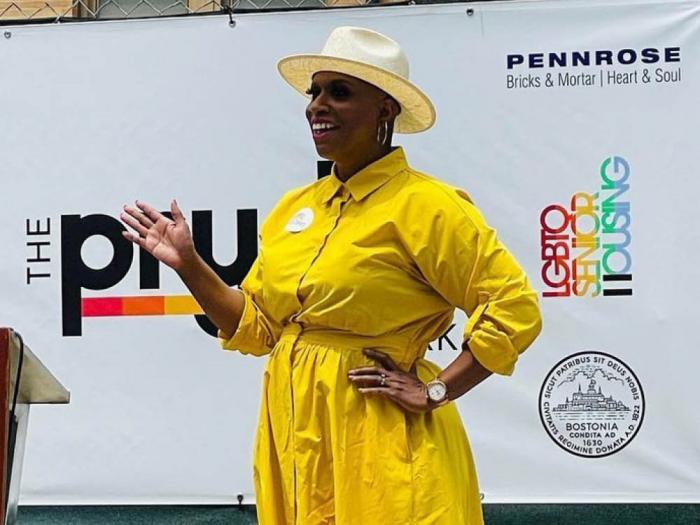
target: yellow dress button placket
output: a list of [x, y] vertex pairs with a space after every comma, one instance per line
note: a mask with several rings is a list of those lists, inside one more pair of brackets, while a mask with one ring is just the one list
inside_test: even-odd
[[[317, 251], [306, 270], [300, 275], [296, 293], [300, 306], [299, 311], [289, 318], [289, 322], [296, 326], [295, 333], [295, 337], [290, 354], [289, 380], [290, 390], [292, 425], [292, 429], [296, 428], [295, 418], [294, 397], [294, 363], [296, 352], [296, 345], [302, 330], [301, 326], [297, 321], [299, 317], [303, 312], [303, 301], [299, 294], [304, 279], [322, 252], [327, 243], [329, 237], [336, 229], [344, 207], [351, 196], [345, 185], [341, 187], [336, 196], [331, 201], [330, 205], [331, 209], [331, 213], [334, 218], [331, 227], [322, 240], [318, 247]], [[293, 462], [294, 468], [293, 477], [294, 495], [294, 524], [297, 525], [297, 494], [298, 484], [296, 466], [296, 458]], [[296, 456], [296, 444], [293, 444], [294, 454]]]

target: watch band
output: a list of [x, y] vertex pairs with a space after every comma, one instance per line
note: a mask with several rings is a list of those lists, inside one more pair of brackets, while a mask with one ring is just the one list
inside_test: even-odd
[[[448, 389], [447, 384], [442, 380], [436, 377], [436, 378], [432, 380], [426, 384], [426, 394], [428, 401], [432, 403], [437, 404], [437, 406], [441, 406], [449, 402]], [[437, 390], [438, 392], [442, 391], [442, 397], [436, 397], [433, 393]]]

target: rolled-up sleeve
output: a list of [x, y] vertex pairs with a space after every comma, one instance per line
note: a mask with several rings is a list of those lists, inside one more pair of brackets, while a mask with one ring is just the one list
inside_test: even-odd
[[525, 273], [516, 260], [498, 239], [495, 231], [487, 225], [481, 214], [464, 192], [455, 190], [451, 192], [442, 188], [438, 208], [434, 200], [431, 209], [432, 217], [427, 227], [425, 221], [414, 221], [410, 228], [414, 259], [419, 269], [430, 285], [452, 305], [462, 309], [468, 316], [463, 338], [463, 349], [468, 349], [485, 368], [498, 374], [510, 375], [520, 354], [534, 341], [541, 329], [541, 318], [536, 292], [531, 288]]
[[236, 350], [242, 353], [261, 356], [271, 352], [279, 336], [280, 330], [265, 312], [263, 299], [262, 280], [263, 263], [262, 245], [258, 255], [239, 288], [244, 298], [244, 306], [241, 318], [234, 334], [229, 339], [222, 331], [218, 332], [220, 343], [223, 349], [230, 350]]

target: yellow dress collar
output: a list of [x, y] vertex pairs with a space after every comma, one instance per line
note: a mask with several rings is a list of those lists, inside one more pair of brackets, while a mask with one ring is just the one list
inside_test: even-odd
[[349, 191], [355, 201], [360, 201], [389, 181], [394, 176], [408, 167], [403, 148], [399, 146], [394, 148], [391, 152], [372, 163], [356, 173], [345, 182], [337, 178], [334, 165], [322, 193], [322, 201], [327, 204], [343, 186]]

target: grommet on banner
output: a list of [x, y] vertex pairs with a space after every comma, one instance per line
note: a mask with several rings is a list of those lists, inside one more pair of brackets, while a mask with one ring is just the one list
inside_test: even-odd
[[467, 16], [473, 16], [474, 14], [474, 9], [472, 8], [468, 8], [466, 11]]
[[228, 6], [227, 7], [227, 12], [229, 16], [229, 27], [234, 28], [235, 28], [236, 24], [236, 22], [233, 18], [233, 9], [230, 5]]
[[243, 504], [244, 497], [243, 494], [239, 493], [238, 495], [237, 493], [238, 508], [242, 510]]
[[10, 39], [12, 35], [13, 34], [9, 31], [5, 31], [4, 34], [4, 36], [6, 39]]

